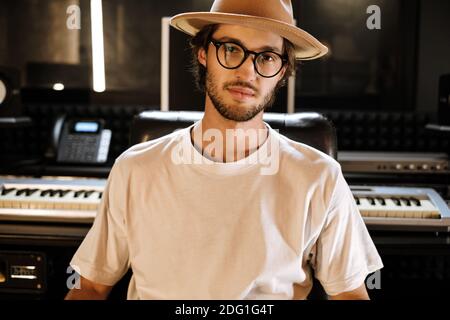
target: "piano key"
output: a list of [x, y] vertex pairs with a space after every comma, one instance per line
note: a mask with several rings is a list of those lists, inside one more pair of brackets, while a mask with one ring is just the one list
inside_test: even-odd
[[41, 190], [40, 195], [42, 197], [51, 196], [52, 192], [52, 190], [50, 189], [44, 189], [46, 190]]
[[403, 197], [400, 198], [396, 197], [384, 198], [385, 205], [382, 201], [375, 202], [373, 197], [366, 197], [364, 198], [360, 197], [360, 204], [358, 207], [362, 216], [373, 217], [402, 218], [432, 219], [441, 217], [438, 209], [428, 200], [422, 200], [412, 201]]
[[440, 213], [434, 205], [430, 200], [420, 200], [421, 206], [423, 208], [424, 212], [424, 217], [429, 218], [435, 219], [441, 217]]
[[94, 190], [87, 190], [89, 191], [85, 191], [84, 196], [84, 198], [89, 198], [94, 192]]
[[411, 206], [411, 203], [408, 198], [402, 197], [401, 196], [400, 201], [407, 206]]
[[390, 217], [395, 218], [403, 218], [404, 216], [404, 212], [402, 209], [402, 205], [399, 199], [397, 198], [386, 198], [386, 202], [385, 209], [382, 216], [388, 218]]
[[80, 209], [80, 205], [78, 201], [75, 201], [75, 193], [74, 191], [66, 190], [69, 192], [65, 192], [65, 194], [57, 201], [61, 202], [62, 206], [60, 207], [61, 209], [70, 210], [76, 210]]
[[38, 192], [40, 190], [36, 188], [32, 189], [30, 189], [26, 192], [26, 196], [32, 196], [33, 194]]
[[372, 206], [375, 205], [375, 199], [372, 197], [367, 197], [366, 199], [368, 200], [370, 205]]
[[30, 189], [25, 188], [27, 189], [20, 189], [16, 191], [16, 196], [19, 196], [23, 194]]
[[361, 198], [360, 199], [360, 205], [358, 205], [358, 207], [362, 216], [377, 216], [376, 210], [373, 207], [367, 198], [363, 197]]
[[382, 205], [384, 205], [382, 206], [386, 205], [385, 200], [384, 198], [380, 197], [376, 197], [375, 199]]
[[401, 202], [399, 198], [395, 197], [391, 197], [392, 201], [394, 202], [396, 206], [401, 206]]
[[83, 201], [80, 205], [80, 208], [83, 210], [96, 210], [96, 207], [97, 209], [99, 203], [100, 203], [98, 195], [98, 191], [93, 190], [90, 190], [86, 191], [84, 196], [83, 197]]
[[86, 190], [77, 190], [79, 191], [74, 191], [74, 197], [77, 198], [83, 195], [85, 191]]
[[6, 195], [11, 192], [17, 189], [15, 188], [2, 188], [2, 194], [1, 192], [2, 197], [4, 195]]
[[409, 200], [415, 204], [415, 205], [420, 206], [421, 206], [421, 203], [419, 199], [412, 197], [408, 198], [411, 199]]

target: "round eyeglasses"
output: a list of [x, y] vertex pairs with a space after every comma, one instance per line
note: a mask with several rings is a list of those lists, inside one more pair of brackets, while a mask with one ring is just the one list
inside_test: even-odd
[[212, 40], [210, 41], [216, 48], [216, 56], [218, 61], [221, 66], [227, 69], [236, 69], [241, 66], [250, 54], [254, 54], [253, 64], [257, 73], [263, 77], [268, 78], [276, 76], [281, 70], [286, 62], [286, 58], [275, 52], [271, 51], [256, 52], [248, 50], [241, 45], [234, 42], [223, 42]]

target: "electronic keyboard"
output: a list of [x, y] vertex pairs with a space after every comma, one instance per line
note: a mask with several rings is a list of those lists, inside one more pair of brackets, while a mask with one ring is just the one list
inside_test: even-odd
[[421, 230], [450, 231], [450, 210], [447, 204], [435, 190], [430, 188], [402, 187], [362, 186], [350, 186], [358, 208], [368, 228], [372, 229], [395, 230]]
[[92, 223], [95, 217], [101, 201], [103, 191], [106, 184], [106, 179], [59, 179], [54, 177], [50, 179], [14, 179], [0, 180], [0, 220], [55, 222]]
[[[83, 223], [92, 223], [96, 215], [106, 183], [106, 179], [64, 179], [54, 177], [45, 179], [0, 179], [0, 220], [42, 222]], [[396, 230], [417, 230], [450, 231], [450, 210], [447, 204], [435, 190], [427, 188], [380, 186], [350, 186], [358, 209], [369, 229]]]

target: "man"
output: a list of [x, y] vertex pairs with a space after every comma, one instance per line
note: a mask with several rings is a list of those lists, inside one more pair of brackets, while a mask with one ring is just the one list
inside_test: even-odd
[[[180, 14], [170, 20], [173, 26], [194, 36], [192, 43], [198, 82], [206, 89], [204, 118], [191, 126], [158, 139], [133, 146], [118, 158], [110, 174], [100, 209], [93, 226], [70, 263], [81, 275], [81, 288], [70, 290], [66, 299], [105, 299], [113, 286], [131, 267], [133, 274], [128, 291], [128, 299], [305, 299], [311, 289], [313, 272], [331, 299], [369, 299], [364, 282], [368, 274], [382, 268], [382, 263], [355, 204], [350, 190], [336, 161], [318, 150], [288, 139], [269, 127], [263, 120], [263, 112], [273, 102], [275, 91], [292, 71], [294, 59], [313, 59], [327, 54], [327, 48], [306, 32], [294, 26], [290, 0], [215, 0], [210, 12]], [[263, 174], [265, 160], [279, 161], [276, 170]], [[212, 135], [221, 142], [210, 148]], [[230, 133], [245, 132], [244, 137]]]

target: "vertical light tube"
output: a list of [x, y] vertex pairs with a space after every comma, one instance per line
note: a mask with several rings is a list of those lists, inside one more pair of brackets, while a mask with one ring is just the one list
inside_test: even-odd
[[170, 17], [162, 17], [161, 22], [161, 70], [160, 81], [161, 85], [160, 92], [160, 111], [169, 111], [169, 86], [170, 48]]
[[96, 92], [101, 92], [105, 91], [106, 86], [105, 81], [105, 72], [104, 55], [103, 30], [102, 7], [102, 0], [90, 0], [91, 12], [91, 29], [92, 51], [92, 59], [93, 81], [93, 90]]
[[288, 78], [287, 95], [287, 113], [291, 114], [294, 113], [295, 113], [295, 86], [296, 78], [294, 73], [293, 75]]
[[[295, 72], [293, 75], [288, 78], [287, 93], [287, 113], [290, 114], [295, 113], [295, 101], [296, 77]], [[294, 20], [294, 24], [297, 25], [297, 22], [295, 18]]]

